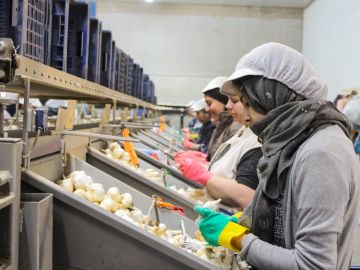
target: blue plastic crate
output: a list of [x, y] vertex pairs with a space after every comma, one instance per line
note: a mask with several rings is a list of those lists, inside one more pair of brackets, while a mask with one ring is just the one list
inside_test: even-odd
[[52, 24], [51, 54], [51, 58], [50, 65], [55, 68], [61, 70], [65, 72], [67, 71], [67, 56], [68, 34], [69, 7], [70, 1], [68, 0], [53, 0], [52, 15], [53, 15]]
[[115, 72], [114, 86], [114, 90], [120, 91], [120, 64], [121, 52], [119, 48], [116, 48], [115, 53], [115, 67], [114, 74]]
[[112, 35], [110, 31], [102, 31], [101, 52], [101, 65], [100, 82], [103, 86], [110, 87], [110, 77], [111, 63], [111, 59], [112, 53], [111, 55], [112, 49]]
[[0, 0], [0, 37], [4, 37], [11, 38], [10, 34], [12, 23], [12, 13], [11, 6], [12, 8], [11, 1], [12, 0]]
[[111, 55], [110, 73], [110, 87], [111, 89], [115, 89], [115, 72], [116, 54], [116, 45], [115, 41], [112, 40]]
[[150, 83], [149, 76], [146, 74], [144, 74], [142, 83], [143, 85], [142, 89], [141, 90], [138, 94], [138, 98], [142, 99], [143, 100], [147, 100], [149, 95], [150, 95]]
[[12, 38], [18, 53], [36, 61], [47, 64], [49, 60], [51, 30], [51, 13], [49, 14], [52, 4], [51, 0], [0, 0], [0, 36]]
[[89, 8], [88, 4], [80, 1], [71, 0], [69, 7], [68, 35], [67, 54], [67, 72], [82, 78], [87, 79], [88, 71], [89, 37], [90, 19], [89, 12]]
[[89, 40], [88, 73], [88, 80], [98, 83], [100, 82], [100, 69], [101, 47], [101, 39], [102, 25], [100, 21], [94, 18], [90, 18], [90, 35]]
[[134, 61], [133, 60], [130, 56], [127, 56], [126, 63], [125, 84], [125, 90], [127, 94], [131, 94], [132, 90], [133, 72]]

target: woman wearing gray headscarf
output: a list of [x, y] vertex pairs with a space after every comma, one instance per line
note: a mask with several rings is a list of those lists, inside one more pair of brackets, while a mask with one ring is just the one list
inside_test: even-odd
[[286, 46], [275, 43], [269, 43], [257, 47], [239, 60], [235, 71], [220, 90], [227, 95], [234, 95], [238, 89], [242, 95], [241, 100], [252, 120], [251, 130], [257, 135], [262, 147], [263, 156], [258, 165], [259, 185], [252, 202], [236, 224], [234, 219], [205, 208], [195, 207], [203, 217], [199, 224], [200, 230], [207, 241], [212, 245], [220, 244], [240, 251], [240, 257], [257, 269], [348, 269], [351, 262], [353, 239], [360, 211], [360, 167], [349, 138], [350, 126], [345, 116], [336, 110], [332, 103], [322, 99], [326, 96], [327, 88], [311, 66], [301, 54]]

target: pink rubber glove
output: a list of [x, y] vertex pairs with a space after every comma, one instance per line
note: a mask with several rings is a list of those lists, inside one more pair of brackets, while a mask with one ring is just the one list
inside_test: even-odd
[[184, 141], [183, 141], [182, 145], [187, 149], [193, 150], [194, 149], [197, 147], [197, 144], [194, 143], [189, 141], [190, 140], [186, 140]]
[[207, 154], [204, 153], [199, 151], [188, 151], [187, 153], [191, 155], [192, 156], [204, 159], [206, 159], [207, 155]]
[[206, 186], [210, 178], [214, 175], [206, 169], [200, 164], [196, 162], [193, 159], [185, 157], [181, 159], [180, 159], [178, 164], [178, 168], [181, 170], [182, 174], [191, 180], [192, 180], [205, 186]]
[[206, 157], [207, 155], [201, 152], [197, 151], [180, 151], [174, 156], [175, 161], [179, 163], [179, 159], [181, 159], [185, 157], [190, 158], [196, 161], [196, 162], [204, 164], [207, 163]]

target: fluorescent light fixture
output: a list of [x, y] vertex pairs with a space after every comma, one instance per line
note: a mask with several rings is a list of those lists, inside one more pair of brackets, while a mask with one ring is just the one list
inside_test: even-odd
[[145, 0], [145, 2], [150, 3], [151, 3], [155, 0]]

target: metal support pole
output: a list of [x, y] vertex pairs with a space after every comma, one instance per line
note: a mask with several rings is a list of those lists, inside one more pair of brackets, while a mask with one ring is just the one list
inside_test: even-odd
[[115, 123], [116, 119], [116, 114], [117, 102], [115, 99], [113, 102], [113, 120]]
[[4, 137], [4, 110], [6, 110], [6, 105], [2, 104], [1, 103], [0, 112], [0, 137], [4, 138], [2, 137]]
[[23, 166], [24, 168], [28, 168], [28, 164], [29, 162], [30, 156], [28, 156], [28, 117], [30, 117], [28, 114], [29, 103], [30, 95], [30, 85], [31, 83], [29, 79], [25, 77], [24, 80], [24, 87], [25, 85], [24, 93], [24, 97], [23, 116], [23, 134], [22, 132], [23, 148], [22, 152], [23, 158]]

